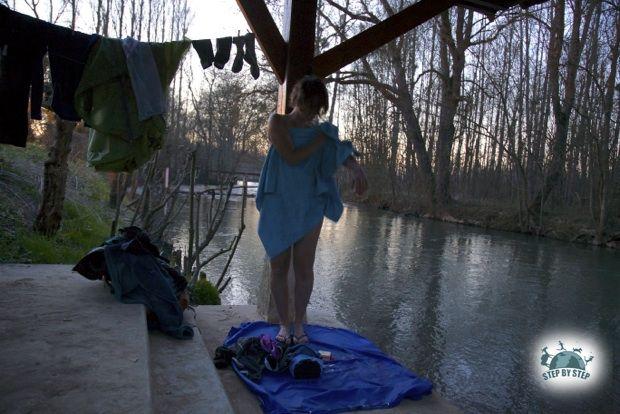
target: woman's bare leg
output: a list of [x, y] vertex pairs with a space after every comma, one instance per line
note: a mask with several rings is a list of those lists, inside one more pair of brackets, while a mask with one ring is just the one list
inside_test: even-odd
[[314, 275], [313, 268], [316, 249], [322, 225], [322, 221], [317, 226], [300, 240], [294, 244], [293, 251], [293, 262], [295, 277], [295, 320], [294, 322], [295, 336], [299, 338], [304, 335], [303, 321], [306, 314], [306, 309], [313, 289]]
[[279, 319], [280, 329], [278, 335], [288, 338], [290, 334], [289, 330], [290, 322], [289, 316], [288, 289], [288, 272], [290, 264], [291, 254], [290, 248], [271, 260], [271, 272], [270, 285], [271, 293], [275, 301], [277, 311]]

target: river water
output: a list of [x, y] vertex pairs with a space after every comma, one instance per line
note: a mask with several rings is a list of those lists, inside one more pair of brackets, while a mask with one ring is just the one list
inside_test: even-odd
[[[315, 269], [315, 286], [310, 307], [329, 313], [350, 328], [367, 337], [419, 375], [429, 377], [442, 396], [466, 412], [590, 412], [595, 413], [620, 412], [620, 252], [516, 234], [412, 218], [364, 207], [346, 206], [339, 223], [324, 222], [317, 250]], [[570, 392], [550, 392], [541, 386], [535, 362], [541, 358], [540, 339], [551, 332], [555, 333], [553, 347], [560, 339], [569, 345], [573, 332], [583, 335], [596, 344], [597, 376], [602, 379], [594, 387]], [[222, 296], [223, 304], [255, 304], [265, 256], [256, 232], [258, 216], [253, 200], [249, 200], [245, 217], [247, 227], [230, 268], [231, 283]], [[228, 244], [239, 223], [240, 203], [233, 201], [229, 214], [209, 251], [216, 251]], [[174, 231], [174, 241], [181, 246], [186, 242], [186, 232], [180, 224]], [[206, 269], [210, 278], [215, 279], [223, 264], [224, 257]]]

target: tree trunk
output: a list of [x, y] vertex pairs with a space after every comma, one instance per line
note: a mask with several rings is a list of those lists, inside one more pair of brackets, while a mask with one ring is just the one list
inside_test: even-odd
[[[583, 30], [581, 30], [581, 21], [583, 13], [581, 0], [575, 0], [570, 41], [566, 61], [566, 75], [562, 74], [560, 70], [560, 63], [564, 41], [565, 21], [565, 0], [557, 0], [554, 9], [554, 15], [551, 26], [551, 37], [548, 54], [549, 58], [548, 66], [552, 105], [555, 121], [555, 131], [547, 180], [532, 203], [530, 209], [542, 206], [552, 191], [563, 181], [565, 174], [566, 151], [570, 117], [573, 110], [575, 100], [577, 71], [584, 42], [583, 39], [588, 30], [589, 24], [593, 9], [591, 4], [584, 21]], [[561, 89], [560, 80], [563, 76], [564, 81]], [[564, 96], [559, 94], [562, 88]]]
[[49, 152], [49, 157], [44, 166], [44, 179], [43, 196], [40, 208], [33, 227], [36, 232], [49, 236], [53, 236], [59, 229], [62, 221], [62, 215], [66, 189], [66, 183], [68, 172], [68, 156], [71, 150], [71, 143], [73, 131], [76, 125], [76, 122], [63, 121], [55, 114], [56, 132], [56, 136], [53, 144]]
[[436, 161], [436, 189], [435, 194], [439, 208], [443, 208], [450, 203], [449, 187], [451, 172], [451, 158], [455, 132], [454, 120], [460, 98], [461, 80], [465, 64], [465, 52], [469, 45], [473, 21], [472, 13], [470, 12], [466, 22], [464, 9], [460, 7], [457, 11], [456, 32], [456, 41], [452, 36], [452, 27], [449, 11], [442, 13], [440, 21], [441, 28], [440, 33], [440, 57], [442, 76], [441, 75], [442, 84], [439, 127], [437, 142]]
[[606, 81], [603, 105], [603, 113], [604, 115], [600, 137], [598, 156], [598, 165], [599, 169], [598, 180], [598, 195], [599, 207], [595, 241], [596, 243], [601, 244], [605, 243], [605, 233], [607, 218], [607, 205], [608, 185], [610, 174], [610, 152], [609, 147], [611, 139], [611, 115], [613, 108], [613, 102], [616, 86], [616, 76], [620, 54], [620, 13], [616, 18], [616, 31], [610, 58], [611, 62], [610, 72]]

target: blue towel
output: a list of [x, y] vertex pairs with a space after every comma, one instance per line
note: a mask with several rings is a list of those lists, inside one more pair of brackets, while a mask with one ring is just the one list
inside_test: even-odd
[[[324, 362], [320, 378], [303, 380], [295, 379], [287, 372], [276, 373], [265, 371], [260, 382], [254, 382], [239, 372], [233, 363], [233, 368], [251, 391], [259, 397], [264, 412], [269, 414], [300, 413], [324, 414], [366, 409], [388, 408], [398, 405], [403, 398], [418, 399], [431, 393], [432, 385], [429, 380], [419, 377], [383, 353], [369, 340], [349, 330], [308, 325], [306, 331], [311, 340], [310, 347], [317, 351], [323, 350], [332, 352], [333, 361]], [[265, 334], [275, 337], [279, 326], [260, 321], [249, 323], [231, 329], [223, 345], [230, 346], [243, 337], [255, 337]]]
[[295, 148], [306, 146], [315, 139], [320, 130], [330, 138], [307, 159], [296, 165], [289, 165], [279, 154], [275, 148], [271, 145], [261, 172], [256, 198], [256, 205], [260, 213], [258, 228], [258, 234], [269, 257], [273, 258], [284, 251], [317, 226], [324, 216], [337, 223], [343, 211], [343, 206], [334, 177], [336, 170], [352, 154], [358, 155], [351, 142], [339, 140], [337, 127], [328, 122], [323, 122], [315, 127], [293, 128], [289, 130]]

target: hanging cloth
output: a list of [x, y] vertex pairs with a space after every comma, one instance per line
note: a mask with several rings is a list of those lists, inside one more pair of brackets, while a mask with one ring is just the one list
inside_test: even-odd
[[166, 104], [161, 85], [161, 82], [149, 43], [139, 42], [132, 38], [128, 37], [122, 40], [122, 44], [126, 59], [128, 71], [136, 101], [138, 112], [138, 119], [142, 121], [156, 115], [164, 114], [166, 108]]
[[[140, 121], [138, 109], [121, 40], [117, 39], [102, 38], [91, 52], [75, 96], [76, 110], [91, 129], [87, 157], [88, 163], [100, 171], [131, 172], [149, 160], [155, 151], [162, 147], [166, 126], [163, 114]], [[182, 59], [190, 44], [189, 40], [162, 43], [149, 43], [159, 77], [162, 90], [165, 95]]]
[[34, 119], [41, 119], [41, 106], [43, 91], [43, 58], [46, 51], [46, 35], [47, 23], [13, 11], [4, 6], [0, 6], [0, 143], [9, 144], [25, 148], [28, 134], [28, 106], [30, 97], [30, 116]]
[[63, 27], [50, 24], [47, 37], [51, 79], [53, 91], [51, 107], [60, 118], [70, 121], [80, 121], [80, 117], [76, 112], [74, 106], [74, 96], [80, 81], [91, 48], [101, 36], [95, 34], [89, 35]]
[[204, 39], [200, 40], [196, 40], [192, 41], [192, 45], [198, 54], [200, 59], [202, 68], [206, 69], [212, 65], [214, 61], [214, 56], [213, 52], [212, 43], [210, 39]]

